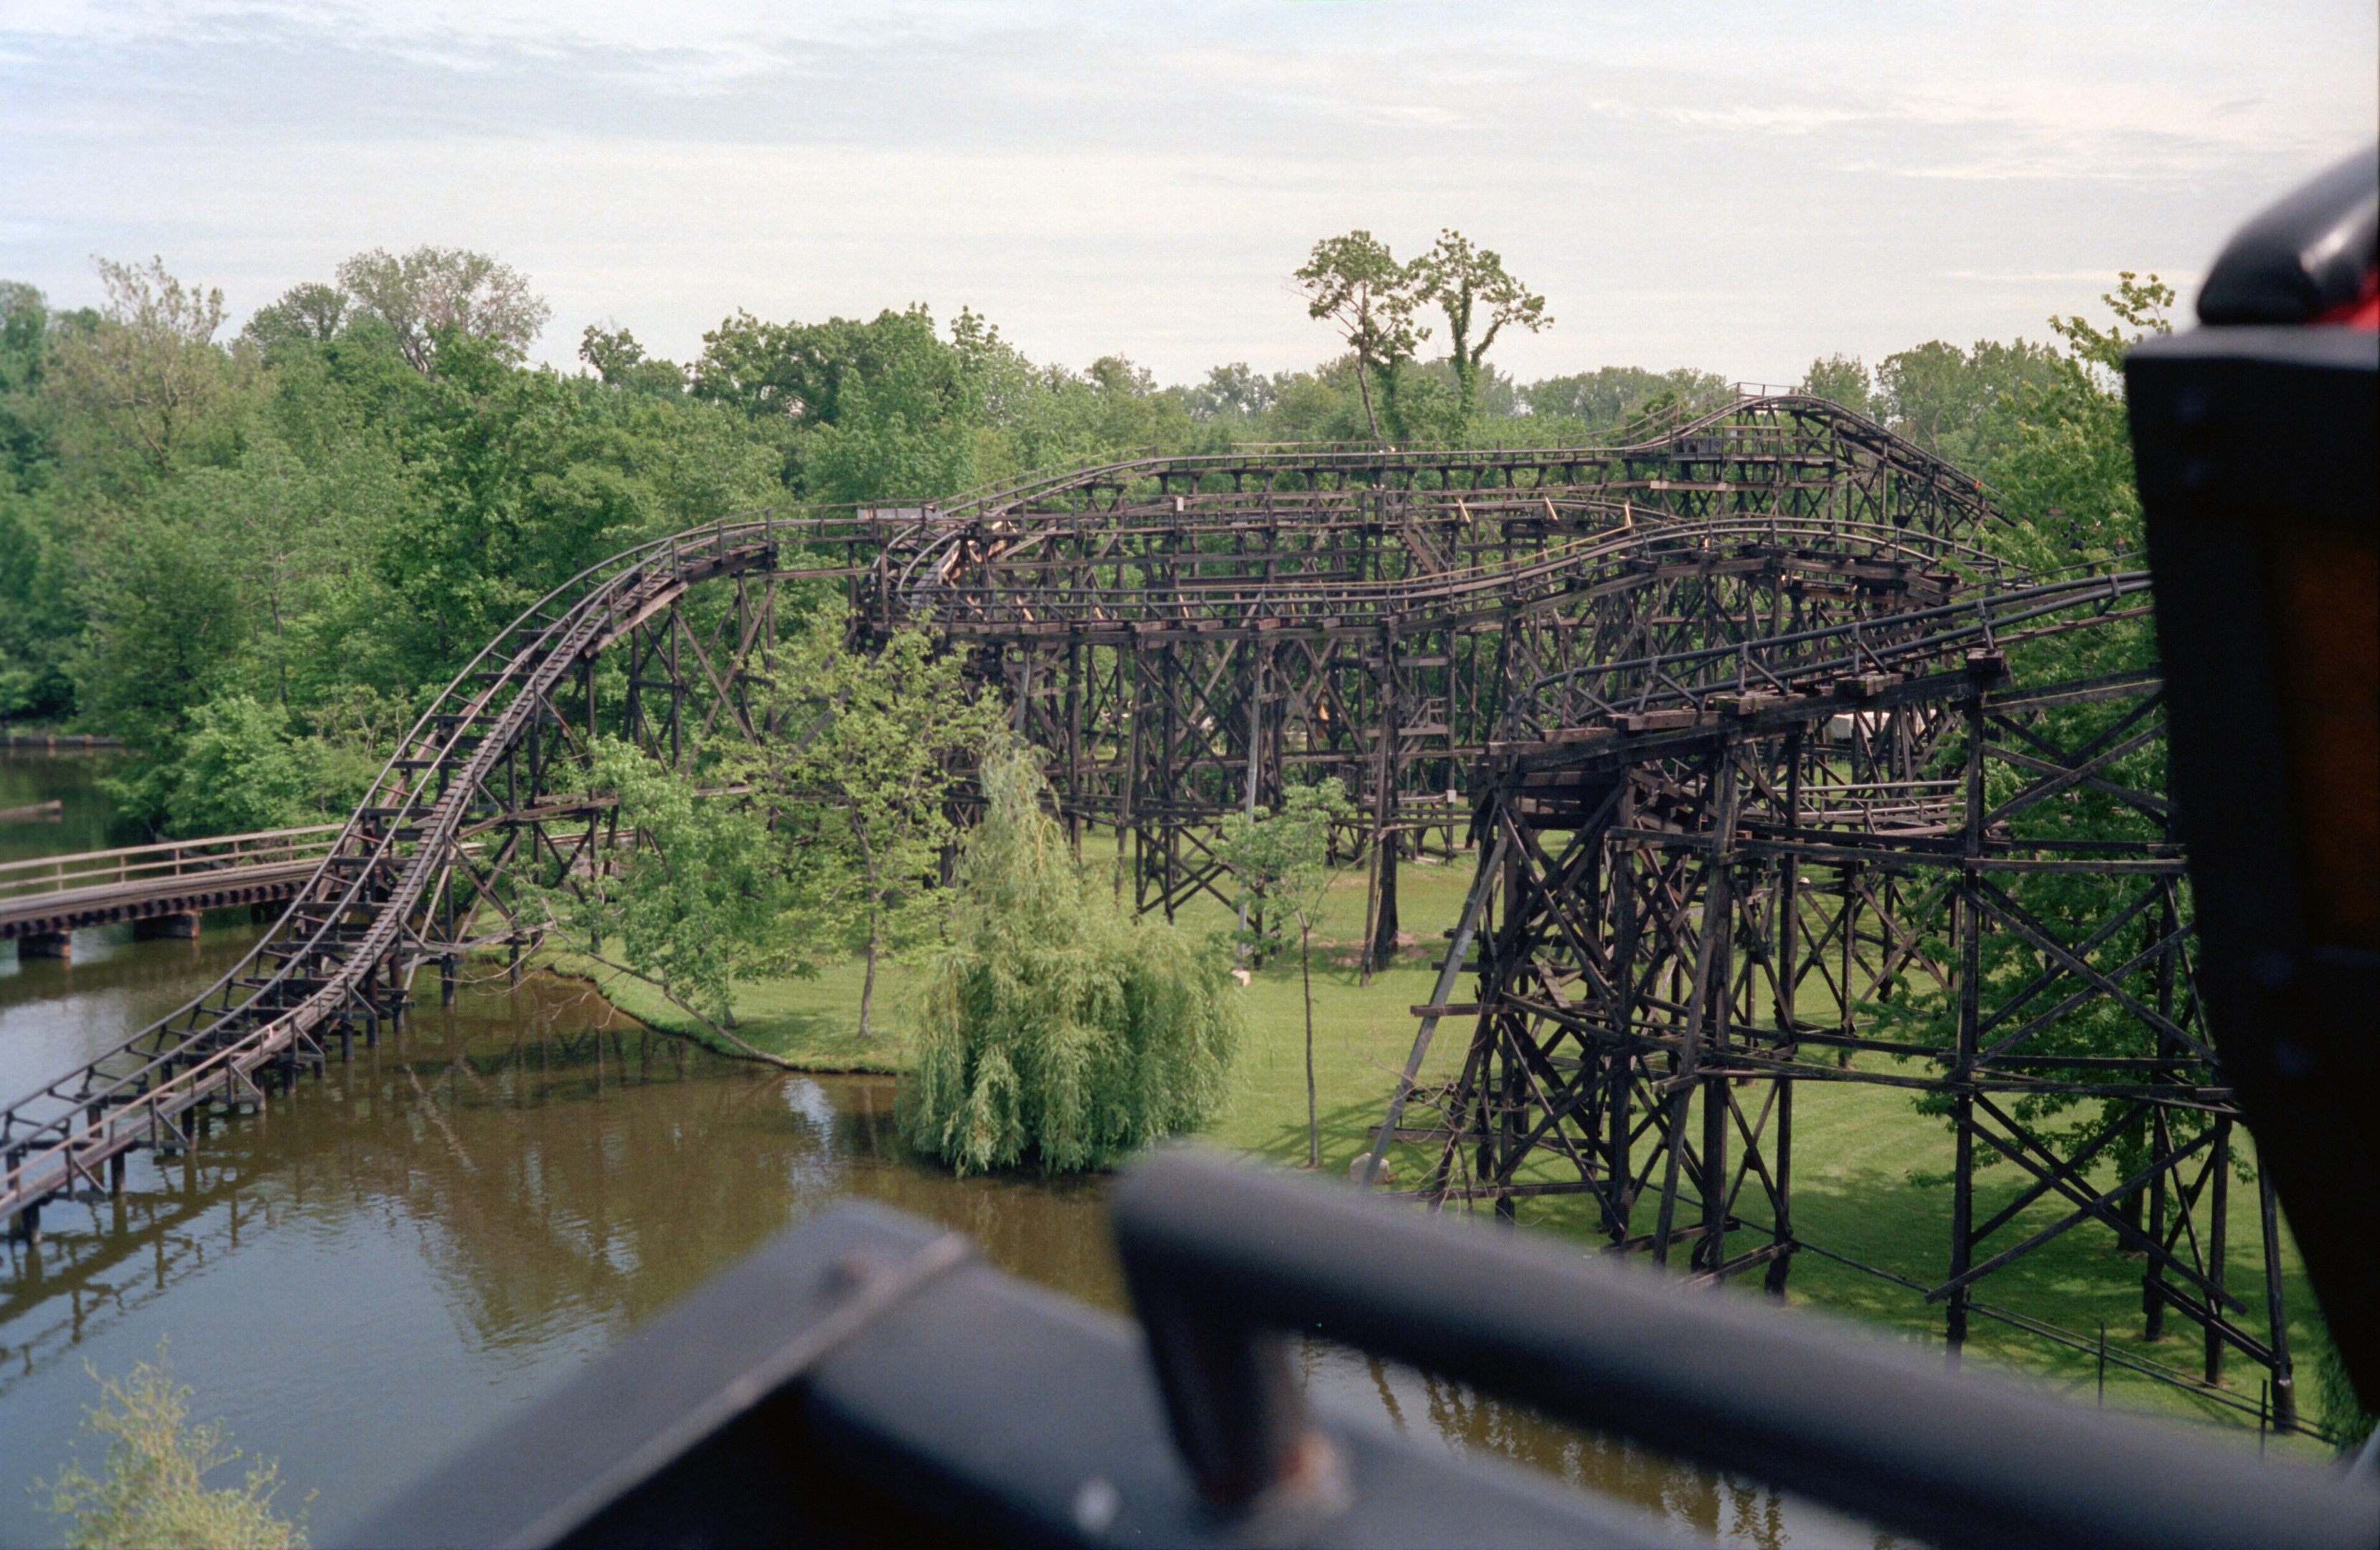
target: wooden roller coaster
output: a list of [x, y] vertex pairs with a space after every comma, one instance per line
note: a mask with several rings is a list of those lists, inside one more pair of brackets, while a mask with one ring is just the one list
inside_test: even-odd
[[[482, 649], [416, 724], [268, 939], [199, 1001], [0, 1111], [0, 1215], [36, 1234], [42, 1201], [76, 1188], [120, 1188], [129, 1151], [192, 1145], [194, 1111], [266, 1096], [399, 1018], [419, 970], [530, 945], [515, 885], [561, 885], [615, 829], [587, 773], [595, 738], [622, 737], [688, 770], [714, 739], [775, 736], [753, 710], [784, 609], [840, 587], [858, 645], [902, 627], [929, 628], [1006, 693], [1018, 730], [1043, 749], [1067, 821], [1120, 835], [1141, 907], [1169, 911], [1223, 881], [1210, 844], [1219, 820], [1297, 781], [1335, 774], [1361, 801], [1370, 953], [1395, 941], [1397, 859], [1423, 830], [1476, 838], [1481, 870], [1375, 1153], [1415, 1148], [1407, 1175], [1436, 1201], [1585, 1196], [1610, 1242], [1719, 1277], [1758, 1265], [1774, 1287], [1800, 1251], [1791, 1211], [1791, 1093], [1807, 1080], [1907, 1086], [1942, 1108], [1958, 1147], [1946, 1274], [1915, 1288], [1944, 1306], [1954, 1342], [1979, 1312], [2074, 1338], [1977, 1299], [1985, 1278], [2070, 1228], [2098, 1228], [2143, 1257], [2145, 1315], [2202, 1329], [2208, 1386], [2226, 1349], [2243, 1353], [2289, 1392], [2270, 1201], [2260, 1336], [2224, 1272], [2232, 1106], [2196, 1020], [2180, 853], [2153, 774], [2160, 725], [2153, 670], [2058, 685], [2023, 679], [2031, 642], [2098, 629], [2143, 607], [2141, 577], [2033, 578], [1994, 557], [1989, 530], [2006, 519], [1976, 483], [1855, 415], [1806, 397], [1746, 394], [1613, 448], [1442, 451], [1290, 447], [1075, 467], [923, 506], [758, 515], [643, 544], [559, 588]], [[1416, 1085], [1440, 1020], [1475, 1019], [1459, 1077], [1434, 1092]], [[2017, 1201], [1977, 1222], [1973, 1177], [1986, 1157], [2005, 1158], [2031, 1180]], [[2042, 877], [2071, 879], [2096, 918], [2042, 918]], [[2123, 820], [2075, 838], [2078, 792]], [[2042, 1201], [2066, 1208], [2054, 1226], [2022, 1214]]]

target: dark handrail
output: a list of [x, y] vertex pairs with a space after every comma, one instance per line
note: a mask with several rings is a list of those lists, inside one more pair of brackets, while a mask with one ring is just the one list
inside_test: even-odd
[[1213, 1501], [1245, 1504], [1312, 1470], [1313, 1431], [1279, 1350], [1279, 1332], [1305, 1329], [1525, 1400], [1562, 1418], [1723, 1471], [1746, 1472], [1949, 1546], [2070, 1546], [2074, 1550], [2227, 1550], [2239, 1546], [2370, 1546], [2380, 1522], [2380, 1491], [2303, 1468], [2275, 1463], [1972, 1376], [1822, 1321], [1578, 1255], [1522, 1234], [1479, 1231], [1188, 1153], [1146, 1160], [1120, 1183], [1112, 1202], [1118, 1251], [1149, 1336], [1177, 1442]]

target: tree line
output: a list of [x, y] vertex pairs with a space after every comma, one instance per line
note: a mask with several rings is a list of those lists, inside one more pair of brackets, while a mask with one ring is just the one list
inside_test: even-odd
[[[1399, 445], [1558, 445], [1618, 440], [1652, 407], [1725, 401], [1726, 382], [1708, 371], [1609, 367], [1519, 384], [1486, 358], [1504, 336], [1549, 324], [1546, 304], [1488, 251], [1451, 230], [1410, 263], [1362, 230], [1319, 242], [1297, 276], [1311, 316], [1330, 323], [1345, 350], [1308, 370], [1261, 373], [1234, 361], [1170, 386], [1121, 354], [1075, 369], [1032, 360], [972, 310], [941, 325], [923, 305], [808, 323], [729, 314], [685, 364], [650, 356], [625, 328], [587, 326], [574, 373], [528, 365], [528, 349], [552, 314], [528, 277], [488, 255], [444, 247], [358, 254], [229, 328], [221, 294], [148, 263], [97, 262], [101, 305], [55, 311], [33, 287], [0, 281], [0, 719], [80, 726], [124, 739], [115, 793], [132, 821], [160, 835], [272, 827], [345, 811], [400, 726], [470, 650], [535, 597], [599, 558], [641, 540], [766, 504], [928, 499], [1065, 460], [1290, 442], [1387, 440]], [[1808, 384], [1987, 478], [2041, 486], [2064, 511], [2106, 506], [2032, 467], [2042, 448], [2019, 428], [2109, 399], [2077, 334], [2063, 350], [2028, 344], [1923, 345], [1868, 369], [1839, 356], [1813, 362]]]

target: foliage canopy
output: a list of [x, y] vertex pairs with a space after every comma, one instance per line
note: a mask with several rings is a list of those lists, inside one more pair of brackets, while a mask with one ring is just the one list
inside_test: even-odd
[[985, 816], [968, 836], [959, 865], [953, 941], [933, 963], [918, 1014], [914, 1076], [902, 1093], [901, 1125], [910, 1143], [964, 1174], [1036, 1163], [1046, 1172], [1100, 1166], [1162, 1136], [1203, 1125], [1224, 1103], [1230, 1065], [1243, 1035], [1242, 1014], [1223, 963], [1170, 924], [1139, 920], [1085, 877], [1056, 824], [1042, 810], [1049, 788], [1028, 750], [1009, 745], [984, 760]]

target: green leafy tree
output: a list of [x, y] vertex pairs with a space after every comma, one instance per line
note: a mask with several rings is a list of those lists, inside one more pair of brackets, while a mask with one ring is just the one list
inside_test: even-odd
[[1813, 360], [1800, 388], [1803, 393], [1839, 405], [1863, 416], [1874, 416], [1874, 387], [1867, 366], [1858, 358], [1837, 354]]
[[42, 293], [30, 287], [0, 281], [0, 721], [21, 715], [60, 720], [72, 710], [73, 686], [66, 664], [82, 627], [82, 615], [72, 583], [72, 546], [61, 541], [52, 441], [43, 429], [42, 381], [51, 322]]
[[757, 978], [814, 975], [820, 960], [856, 951], [866, 960], [859, 1031], [869, 1034], [879, 963], [938, 938], [948, 909], [937, 875], [957, 831], [950, 812], [955, 768], [999, 723], [995, 707], [965, 679], [961, 656], [937, 653], [925, 633], [902, 630], [872, 654], [844, 650], [835, 621], [822, 614], [770, 667], [775, 685], [755, 703], [757, 722], [772, 733], [756, 745], [714, 743], [698, 768], [675, 768], [616, 738], [597, 742], [594, 787], [617, 799], [619, 824], [635, 841], [614, 849], [600, 873], [534, 894], [572, 948], [654, 986], [732, 1048], [757, 1054], [733, 1035], [738, 986]]
[[982, 364], [997, 335], [981, 335], [975, 358], [937, 336], [930, 314], [921, 306], [863, 322], [836, 318], [820, 324], [771, 323], [741, 311], [705, 336], [705, 350], [693, 371], [690, 392], [698, 399], [731, 406], [775, 436], [785, 449], [784, 482], [813, 499], [839, 502], [932, 497], [964, 487], [974, 476], [975, 431], [981, 413]]
[[38, 420], [42, 386], [50, 343], [50, 315], [44, 296], [37, 287], [18, 282], [0, 281], [0, 494], [30, 494], [48, 482], [51, 448]]
[[111, 783], [128, 809], [156, 819], [168, 835], [189, 836], [253, 832], [327, 821], [350, 812], [379, 770], [375, 749], [297, 732], [285, 712], [236, 692], [197, 705], [170, 758], [144, 765], [141, 775]]
[[1632, 420], [1632, 412], [1665, 393], [1671, 404], [1682, 400], [1699, 402], [1726, 393], [1728, 381], [1716, 373], [1683, 368], [1659, 373], [1634, 367], [1605, 367], [1590, 372], [1544, 379], [1531, 384], [1520, 394], [1532, 418], [1565, 417], [1576, 420], [1588, 434], [1620, 434]]
[[104, 546], [95, 545], [104, 568], [97, 569], [85, 595], [91, 616], [84, 648], [76, 661], [79, 698], [91, 719], [115, 732], [136, 755], [168, 756], [188, 726], [190, 712], [221, 687], [247, 636], [245, 614], [235, 580], [225, 573], [204, 536], [154, 522], [137, 513], [120, 514]]
[[340, 336], [352, 306], [351, 297], [336, 287], [310, 281], [292, 287], [274, 302], [258, 311], [242, 329], [241, 341], [269, 360], [286, 354], [290, 349], [322, 344]]
[[1539, 333], [1555, 321], [1545, 311], [1546, 301], [1505, 271], [1498, 252], [1477, 248], [1459, 233], [1447, 227], [1433, 249], [1412, 266], [1412, 280], [1418, 300], [1437, 302], [1447, 320], [1451, 361], [1458, 391], [1457, 422], [1468, 424], [1478, 407], [1481, 360], [1502, 329], [1511, 325]]
[[1209, 368], [1206, 381], [1185, 392], [1185, 406], [1192, 418], [1202, 421], [1227, 421], [1245, 422], [1258, 421], [1277, 404], [1281, 391], [1278, 382], [1257, 373], [1244, 361]]
[[[2122, 354], [2142, 337], [2163, 331], [2174, 294], [2155, 279], [2126, 274], [2106, 300], [2114, 317], [2104, 324], [2071, 316], [2050, 321], [2066, 346], [2042, 382], [2023, 385], [2010, 395], [2004, 451], [1990, 469], [2001, 494], [2020, 516], [1986, 533], [2010, 558], [2038, 572], [2085, 564], [2137, 563], [2141, 528], [2119, 372]], [[2190, 910], [2185, 888], [2139, 912], [2128, 927], [2109, 934], [2102, 929], [2136, 902], [2142, 885], [2127, 877], [2045, 873], [2007, 876], [1999, 885], [2020, 909], [2145, 1007], [2156, 1007], [2163, 996], [2154, 961], [2125, 968]], [[2059, 845], [2145, 844], [2170, 839], [2165, 748], [2156, 739], [2097, 769], [2096, 777], [2010, 819], [2011, 836]], [[2054, 683], [2152, 666], [2156, 648], [2150, 619], [2137, 616], [2025, 641], [2010, 648], [2010, 669], [2022, 683]], [[2156, 1029], [2111, 996], [2093, 994], [2026, 1043], [2029, 1056], [2155, 1057], [2162, 1053]], [[1980, 941], [1979, 985], [1987, 1007], [2033, 985], [2040, 998], [2081, 988], [2022, 931], [1999, 929]], [[2095, 1103], [2055, 1092], [2022, 1094], [2013, 1101], [2016, 1116], [2072, 1146], [2118, 1117], [2127, 1100]], [[2039, 713], [2027, 729], [2056, 748], [2082, 749], [2109, 733], [2132, 705], [2119, 701], [2077, 702]], [[1870, 1011], [1947, 1044], [1956, 1034], [1954, 998], [1933, 994], [1895, 998]], [[1998, 761], [1989, 764], [1985, 802], [1995, 809], [2040, 776]], [[2139, 1129], [2110, 1146], [2113, 1163], [2127, 1175], [2146, 1159], [2147, 1132]], [[2202, 1122], [2192, 1110], [2175, 1109], [2168, 1121], [2187, 1135]], [[1948, 943], [1936, 940], [1926, 949], [1937, 961], [1947, 960]], [[2185, 1007], [2186, 984], [2171, 998], [2177, 1018]], [[2046, 517], [2052, 504], [2064, 504], [2065, 516]], [[2045, 1080], [2070, 1073], [2045, 1066]]]
[[584, 330], [578, 354], [604, 384], [625, 391], [673, 399], [684, 395], [689, 386], [686, 369], [665, 359], [647, 356], [644, 348], [625, 327], [607, 330], [589, 323]]
[[1722, 407], [1732, 397], [1730, 384], [1715, 374], [1682, 370], [1664, 374], [1658, 388], [1630, 410], [1618, 429], [1617, 439], [1624, 445], [1637, 445], [1658, 439], [1670, 432], [1681, 421]]
[[1309, 1167], [1320, 1166], [1310, 957], [1311, 939], [1331, 885], [1330, 837], [1333, 825], [1353, 821], [1356, 812], [1339, 777], [1332, 776], [1317, 785], [1289, 787], [1278, 812], [1259, 806], [1224, 820], [1216, 853], [1239, 885], [1243, 941], [1264, 951], [1281, 944], [1290, 925], [1295, 928], [1305, 1013], [1305, 1055], [1309, 1116]]
[[1332, 322], [1346, 341], [1357, 362], [1356, 382], [1373, 440], [1383, 440], [1380, 417], [1372, 400], [1371, 380], [1379, 378], [1393, 423], [1396, 393], [1402, 372], [1428, 331], [1414, 321], [1420, 300], [1414, 268], [1396, 262], [1386, 245], [1363, 229], [1317, 242], [1306, 264], [1293, 273], [1308, 302], [1309, 317]]
[[1924, 449], [1975, 474], [1987, 471], [2032, 414], [2020, 407], [2026, 392], [2049, 384], [2059, 372], [2056, 350], [2020, 340], [2010, 343], [1979, 341], [1968, 351], [1937, 339], [1886, 358], [1876, 369], [1876, 402], [1888, 426]]
[[992, 429], [1015, 423], [1022, 419], [1038, 384], [1038, 372], [1021, 351], [1001, 336], [997, 325], [964, 306], [951, 326], [950, 347], [956, 355], [982, 424]]
[[941, 860], [959, 835], [951, 811], [956, 770], [1000, 724], [997, 705], [965, 678], [962, 655], [938, 652], [923, 630], [899, 630], [871, 654], [845, 650], [833, 622], [821, 616], [803, 646], [775, 667], [781, 687], [767, 706], [771, 718], [791, 734], [784, 748], [755, 749], [730, 761], [726, 773], [770, 794], [793, 897], [787, 907], [790, 935], [825, 951], [856, 949], [865, 962], [858, 1031], [869, 1037], [880, 959], [901, 957], [941, 935], [948, 897], [935, 885]]
[[912, 1144], [964, 1174], [1035, 1162], [1047, 1172], [1099, 1166], [1165, 1135], [1203, 1125], [1223, 1103], [1230, 1064], [1242, 1036], [1242, 1015], [1223, 964], [1169, 924], [1137, 920], [1082, 873], [1055, 822], [1042, 811], [1049, 790], [1029, 751], [1013, 745], [988, 754], [983, 768], [987, 812], [968, 836], [959, 863], [954, 939], [933, 964], [919, 1012], [915, 1072], [903, 1095], [902, 1128]]
[[[1984, 474], [2023, 520], [1997, 536], [2013, 558], [2040, 571], [2082, 564], [2141, 564], [2143, 528], [2121, 376], [2122, 358], [2143, 338], [2169, 332], [2175, 292], [2155, 276], [2123, 272], [2116, 290], [2102, 297], [2111, 318], [2099, 323], [2078, 315], [2051, 318], [2050, 326], [2066, 346], [2038, 380], [2028, 381], [2010, 397], [2010, 422]], [[2134, 652], [2153, 651], [2144, 622], [2127, 635]]]
[[457, 648], [486, 640], [530, 602], [596, 561], [634, 543], [761, 504], [771, 488], [768, 450], [714, 409], [605, 391], [598, 383], [516, 368], [478, 341], [449, 334], [439, 348], [439, 372], [411, 404], [401, 445], [416, 492], [383, 530], [373, 557], [377, 576], [398, 608], [388, 633], [400, 641], [417, 683], [443, 673]]
[[[551, 306], [531, 289], [528, 277], [483, 252], [424, 245], [400, 256], [378, 249], [345, 260], [336, 271], [339, 288], [358, 314], [371, 317], [386, 329], [396, 351], [415, 369], [428, 375], [437, 369], [442, 337], [469, 338], [506, 363], [519, 363], [552, 315]], [[321, 299], [309, 293], [308, 303], [319, 308]]]
[[189, 1423], [190, 1389], [176, 1382], [162, 1342], [155, 1363], [141, 1361], [126, 1378], [101, 1380], [102, 1404], [86, 1409], [83, 1430], [107, 1440], [103, 1475], [92, 1476], [78, 1459], [67, 1462], [54, 1481], [34, 1483], [50, 1511], [74, 1521], [67, 1543], [79, 1550], [118, 1550], [124, 1546], [186, 1547], [189, 1550], [297, 1550], [306, 1544], [302, 1511], [294, 1522], [274, 1511], [278, 1468], [269, 1461], [251, 1462], [238, 1486], [209, 1486], [205, 1477], [240, 1458], [222, 1422]]
[[976, 449], [972, 425], [963, 418], [942, 414], [933, 408], [933, 392], [909, 360], [876, 382], [847, 381], [837, 394], [841, 418], [809, 432], [798, 444], [803, 493], [813, 499], [836, 503], [929, 500], [963, 490], [974, 478]]
[[210, 456], [227, 430], [224, 411], [239, 395], [241, 372], [213, 339], [224, 320], [221, 290], [187, 286], [165, 271], [161, 258], [138, 266], [94, 259], [107, 301], [89, 326], [54, 330], [43, 372], [42, 397], [49, 401], [57, 443], [84, 482], [127, 498], [193, 459]]
[[735, 1037], [735, 999], [739, 980], [815, 974], [806, 941], [784, 928], [792, 894], [765, 817], [747, 803], [704, 792], [703, 782], [652, 757], [632, 744], [606, 737], [595, 742], [591, 787], [616, 799], [618, 825], [635, 836], [634, 843], [612, 848], [590, 876], [528, 894], [573, 949], [652, 986], [735, 1051], [778, 1065], [786, 1064]]

